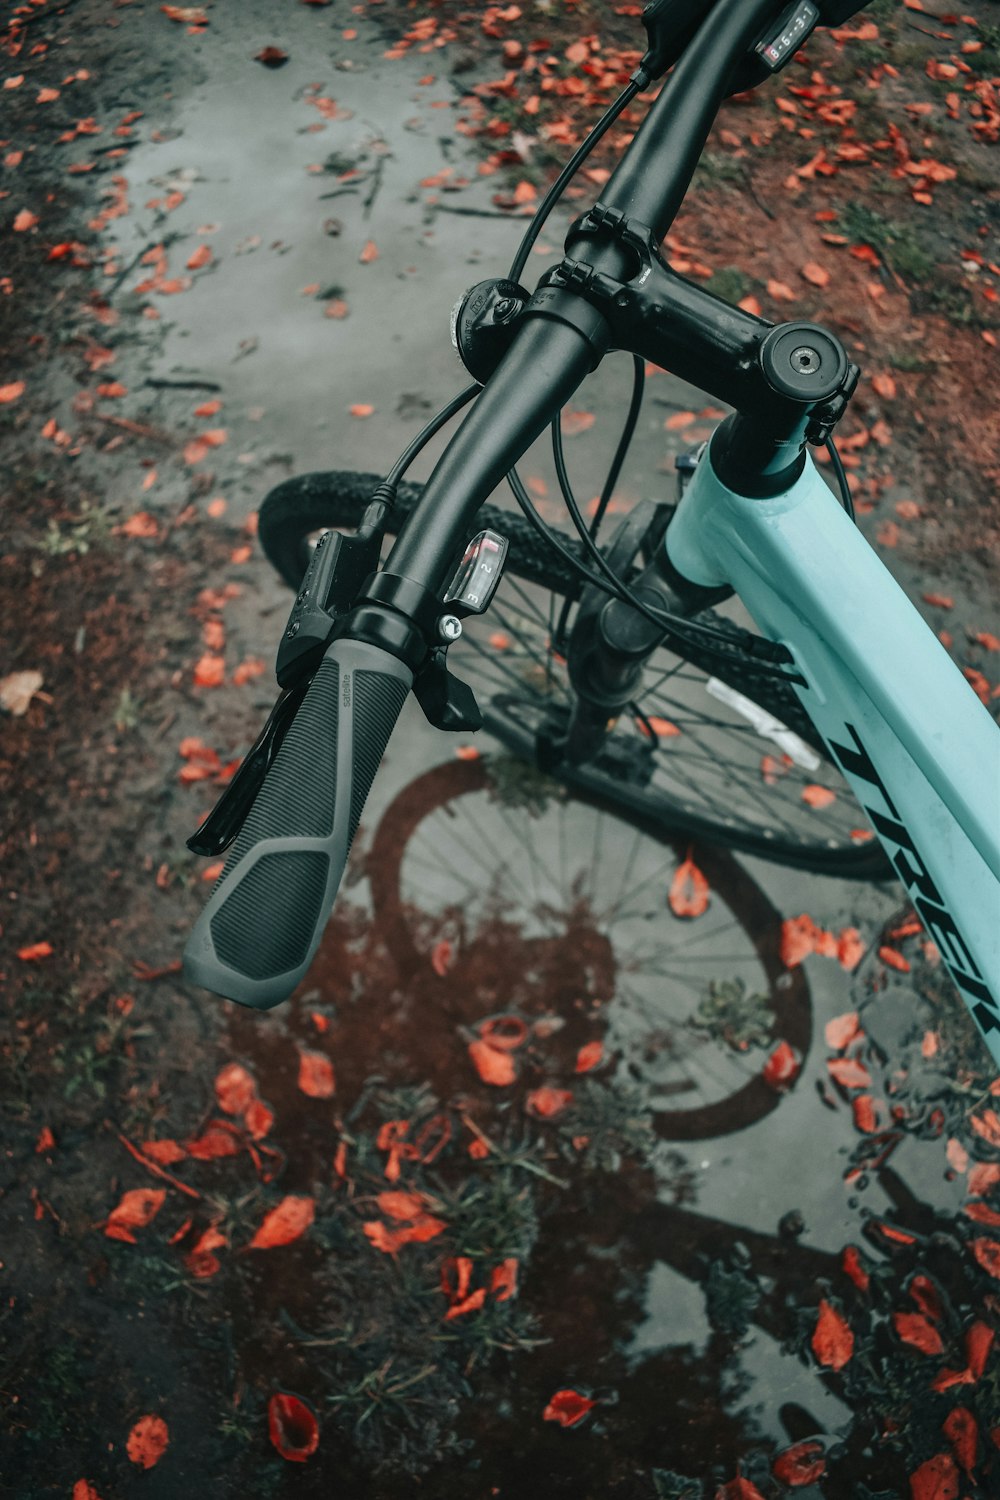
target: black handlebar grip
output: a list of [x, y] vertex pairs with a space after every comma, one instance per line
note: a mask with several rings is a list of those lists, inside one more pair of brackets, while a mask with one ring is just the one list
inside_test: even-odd
[[210, 897], [191, 934], [183, 959], [187, 979], [248, 1006], [266, 1010], [286, 999], [307, 972], [332, 908], [361, 813], [388, 741], [413, 681], [410, 669], [382, 648], [341, 638], [330, 646], [276, 755]]

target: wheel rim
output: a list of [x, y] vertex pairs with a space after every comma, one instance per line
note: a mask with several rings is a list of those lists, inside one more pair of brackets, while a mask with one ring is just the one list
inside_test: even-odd
[[[785, 1042], [800, 1066], [811, 1041], [809, 990], [801, 969], [786, 970], [779, 957], [781, 918], [755, 883], [728, 854], [644, 830], [640, 822], [596, 798], [552, 796], [542, 812], [517, 805], [523, 787], [496, 798], [491, 763], [482, 759], [439, 766], [404, 788], [382, 818], [367, 861], [379, 927], [406, 982], [436, 986], [434, 1004], [467, 1006], [475, 989], [526, 1018], [556, 1006], [564, 1012], [587, 1005], [604, 1026], [605, 1050], [617, 1057], [620, 1075], [642, 1077], [660, 1136], [673, 1140], [710, 1138], [745, 1128], [768, 1114], [783, 1097], [763, 1076], [767, 1059]], [[706, 913], [690, 921], [673, 917], [666, 898], [678, 865], [689, 852], [708, 880], [711, 893]], [[448, 972], [434, 975], [435, 955], [448, 943]], [[757, 1040], [741, 1048], [748, 1023]]]

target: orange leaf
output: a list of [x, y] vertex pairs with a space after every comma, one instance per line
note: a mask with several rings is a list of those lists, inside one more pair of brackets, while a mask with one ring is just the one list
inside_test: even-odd
[[529, 1113], [541, 1118], [550, 1118], [562, 1112], [574, 1099], [571, 1091], [558, 1089], [548, 1086], [544, 1086], [530, 1092], [526, 1099], [526, 1108]]
[[811, 1484], [825, 1473], [826, 1467], [823, 1444], [813, 1441], [803, 1441], [792, 1446], [776, 1456], [772, 1464], [772, 1471], [779, 1480], [790, 1487], [797, 1487]]
[[517, 1075], [514, 1059], [510, 1051], [496, 1048], [484, 1040], [478, 1039], [470, 1043], [468, 1049], [470, 1057], [482, 1081], [493, 1086], [505, 1086], [515, 1082]]
[[54, 950], [49, 942], [44, 941], [26, 946], [18, 950], [17, 957], [22, 961], [36, 961], [51, 955]]
[[944, 1347], [940, 1334], [934, 1326], [923, 1314], [896, 1312], [892, 1316], [893, 1324], [900, 1338], [905, 1342], [929, 1355], [938, 1355], [943, 1353]]
[[206, 402], [202, 403], [194, 409], [194, 415], [203, 418], [208, 418], [216, 415], [223, 405], [221, 399], [215, 398]]
[[422, 1243], [436, 1237], [448, 1227], [443, 1220], [425, 1214], [409, 1225], [405, 1225], [398, 1229], [391, 1230], [379, 1220], [364, 1222], [362, 1227], [365, 1234], [374, 1247], [385, 1253], [395, 1254], [402, 1245], [412, 1242]]
[[1000, 1280], [1000, 1245], [997, 1241], [986, 1238], [978, 1238], [971, 1241], [971, 1248], [976, 1259], [980, 1266], [996, 1279]]
[[585, 1418], [596, 1402], [571, 1389], [564, 1389], [555, 1392], [543, 1411], [543, 1420], [557, 1422], [564, 1427], [574, 1426]]
[[373, 405], [365, 403], [355, 403], [349, 407], [349, 413], [356, 418], [366, 418], [373, 414], [375, 409]]
[[839, 1051], [847, 1047], [861, 1032], [859, 1016], [858, 1012], [852, 1011], [833, 1018], [826, 1025], [824, 1035], [827, 1046]]
[[836, 794], [828, 788], [814, 784], [809, 784], [802, 789], [801, 799], [814, 809], [822, 809], [833, 803], [836, 799]]
[[431, 955], [431, 965], [438, 977], [444, 977], [451, 966], [453, 959], [453, 949], [451, 943], [446, 940], [441, 940], [435, 945]]
[[491, 1273], [490, 1289], [494, 1294], [497, 1301], [506, 1301], [517, 1293], [517, 1283], [518, 1261], [516, 1257], [508, 1257], [502, 1261], [500, 1265], [494, 1267]]
[[886, 400], [895, 399], [897, 392], [896, 382], [890, 373], [879, 373], [872, 376], [872, 385], [877, 394]]
[[281, 1456], [289, 1461], [304, 1462], [317, 1450], [319, 1439], [319, 1427], [315, 1416], [310, 1408], [296, 1396], [283, 1392], [278, 1392], [271, 1396], [268, 1405], [268, 1428], [270, 1440]]
[[659, 739], [679, 736], [682, 732], [677, 726], [667, 719], [656, 716], [650, 716], [645, 719], [636, 719], [636, 724], [641, 733], [648, 739], [651, 731]]
[[150, 1469], [159, 1461], [168, 1445], [169, 1439], [167, 1424], [161, 1417], [154, 1415], [147, 1415], [140, 1418], [133, 1426], [127, 1439], [126, 1450], [130, 1461], [146, 1469]]
[[827, 1059], [827, 1068], [832, 1077], [844, 1087], [869, 1087], [872, 1081], [868, 1070], [859, 1062], [847, 1058]]
[[797, 295], [786, 283], [776, 280], [767, 280], [766, 287], [768, 294], [773, 300], [780, 301], [793, 302], [797, 299]]
[[187, 269], [192, 270], [200, 269], [210, 264], [214, 258], [209, 245], [202, 244], [191, 254], [186, 263]]
[[238, 1155], [240, 1151], [239, 1139], [234, 1128], [224, 1121], [210, 1121], [199, 1136], [185, 1143], [187, 1154], [197, 1160], [214, 1160]]
[[249, 1071], [238, 1062], [230, 1062], [215, 1077], [214, 1088], [219, 1107], [228, 1115], [241, 1115], [256, 1096], [257, 1091], [255, 1081]]
[[851, 927], [843, 928], [837, 939], [837, 958], [841, 965], [849, 972], [855, 970], [865, 951], [865, 946], [860, 937], [858, 929]]
[[764, 1082], [771, 1088], [778, 1092], [783, 1092], [793, 1083], [801, 1068], [801, 1060], [797, 1053], [786, 1041], [781, 1041], [770, 1055], [762, 1071]]
[[804, 264], [801, 268], [801, 275], [812, 284], [818, 287], [825, 287], [830, 282], [830, 274], [824, 267], [817, 263], [811, 261]]
[[603, 1043], [599, 1040], [586, 1044], [580, 1048], [577, 1054], [574, 1071], [579, 1074], [592, 1070], [602, 1062], [604, 1054]]
[[72, 1494], [72, 1500], [101, 1500], [101, 1497], [95, 1487], [87, 1479], [80, 1479], [75, 1482]]
[[704, 913], [709, 903], [709, 886], [706, 877], [694, 863], [690, 855], [678, 866], [672, 881], [668, 897], [668, 903], [674, 915], [680, 918], [696, 918]]
[[918, 1468], [910, 1477], [911, 1500], [957, 1500], [960, 1490], [958, 1470], [950, 1454], [939, 1454], [929, 1459]]
[[978, 1427], [972, 1412], [963, 1407], [955, 1407], [946, 1417], [942, 1425], [942, 1430], [952, 1444], [955, 1456], [961, 1466], [969, 1476], [975, 1464], [978, 1444]]
[[373, 240], [369, 239], [366, 243], [359, 257], [360, 262], [365, 264], [370, 263], [378, 258], [379, 252], [376, 244]]
[[835, 1370], [843, 1368], [853, 1356], [854, 1336], [844, 1317], [826, 1300], [822, 1299], [819, 1306], [819, 1315], [811, 1340], [811, 1346], [818, 1362]]
[[696, 414], [692, 411], [683, 410], [672, 414], [664, 421], [664, 428], [669, 431], [682, 430], [696, 421]]
[[24, 391], [25, 387], [24, 381], [17, 381], [11, 383], [0, 385], [0, 405], [12, 403], [20, 398]]
[[249, 1248], [271, 1248], [288, 1244], [299, 1238], [314, 1221], [315, 1213], [315, 1199], [310, 1196], [286, 1195], [276, 1208], [267, 1214], [250, 1242]]
[[858, 1249], [852, 1245], [848, 1245], [844, 1250], [842, 1256], [842, 1267], [845, 1272], [859, 1289], [863, 1291], [867, 1290], [870, 1283], [870, 1276], [861, 1259]]
[[933, 607], [949, 610], [954, 607], [954, 599], [950, 596], [939, 593], [931, 592], [926, 592], [922, 594], [923, 600]]
[[166, 1197], [165, 1189], [140, 1188], [126, 1191], [107, 1219], [104, 1230], [106, 1236], [130, 1243], [137, 1243], [132, 1233], [133, 1229], [146, 1227], [158, 1213]]
[[161, 1165], [168, 1166], [186, 1158], [187, 1153], [184, 1147], [175, 1140], [165, 1138], [142, 1143], [141, 1148], [142, 1154]]
[[888, 966], [900, 972], [906, 973], [910, 971], [910, 964], [898, 951], [884, 944], [878, 951], [878, 957]]
[[335, 1092], [335, 1078], [333, 1066], [328, 1058], [322, 1053], [300, 1049], [298, 1084], [299, 1089], [310, 1097], [319, 1098], [330, 1098]]
[[595, 414], [587, 411], [565, 407], [561, 412], [562, 429], [563, 435], [567, 437], [575, 436], [593, 426], [596, 420]]
[[50, 1127], [47, 1125], [41, 1129], [37, 1138], [34, 1150], [36, 1154], [43, 1154], [49, 1152], [54, 1148], [56, 1143], [54, 1135]]
[[38, 216], [26, 209], [21, 209], [15, 217], [13, 223], [13, 229], [18, 232], [23, 232], [37, 225], [38, 221]]
[[222, 656], [211, 653], [205, 653], [195, 665], [193, 681], [196, 686], [205, 687], [218, 687], [224, 682], [225, 674], [225, 662]]
[[423, 1193], [394, 1190], [387, 1190], [377, 1194], [377, 1200], [380, 1211], [387, 1217], [398, 1221], [405, 1220], [415, 1220], [425, 1215], [430, 1200]]

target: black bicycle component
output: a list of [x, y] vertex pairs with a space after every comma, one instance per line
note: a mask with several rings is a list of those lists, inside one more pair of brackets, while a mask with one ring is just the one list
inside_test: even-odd
[[495, 278], [481, 281], [466, 292], [453, 309], [451, 332], [452, 342], [467, 369], [480, 384], [485, 384], [512, 343], [518, 319], [531, 294], [523, 287], [509, 279]]
[[769, 28], [767, 36], [757, 42], [754, 49], [769, 72], [776, 72], [783, 68], [812, 32], [820, 20], [820, 10], [809, 0], [792, 0], [775, 25]]
[[303, 674], [295, 685], [286, 689], [276, 702], [261, 732], [213, 809], [193, 835], [185, 843], [193, 853], [203, 856], [216, 856], [227, 849], [240, 832], [269, 769], [301, 703], [311, 679]]
[[382, 496], [369, 506], [363, 526], [355, 536], [348, 537], [330, 531], [319, 538], [291, 611], [277, 654], [276, 673], [280, 687], [290, 687], [303, 676], [313, 676], [333, 635], [339, 618], [353, 607], [363, 583], [378, 565], [383, 533], [386, 500]]
[[508, 549], [507, 537], [497, 531], [486, 529], [481, 531], [469, 542], [461, 562], [444, 595], [443, 604], [452, 606], [453, 613], [460, 615], [481, 614], [488, 608], [500, 580]]
[[526, 320], [545, 308], [545, 288], [576, 292], [602, 313], [614, 347], [641, 356], [698, 386], [748, 419], [757, 441], [754, 451], [739, 452], [747, 471], [740, 477], [752, 483], [758, 474], [785, 474], [801, 455], [806, 442], [823, 443], [845, 410], [860, 374], [834, 335], [817, 325], [801, 322], [775, 325], [731, 305], [674, 273], [661, 258], [651, 228], [600, 202], [570, 225], [566, 246], [597, 242], [594, 251], [609, 243], [622, 249], [629, 259], [621, 277], [598, 271], [590, 261], [568, 256], [543, 277], [541, 287], [523, 314]]
[[482, 728], [484, 722], [482, 712], [471, 687], [448, 670], [446, 662], [446, 647], [437, 647], [431, 654], [427, 663], [414, 681], [414, 694], [429, 723], [440, 730], [455, 732], [475, 732]]
[[367, 795], [413, 679], [408, 667], [390, 654], [354, 640], [336, 640], [328, 649], [282, 741], [211, 896], [190, 937], [183, 960], [189, 980], [249, 1006], [267, 1009], [287, 998], [304, 975], [315, 952], [338, 889]]

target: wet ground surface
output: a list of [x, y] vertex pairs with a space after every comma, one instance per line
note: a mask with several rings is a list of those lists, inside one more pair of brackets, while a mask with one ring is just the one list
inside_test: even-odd
[[[52, 418], [41, 489], [100, 497], [109, 572], [97, 575], [81, 656], [94, 676], [74, 689], [83, 742], [46, 766], [46, 794], [24, 802], [38, 854], [8, 891], [10, 953], [50, 940], [55, 971], [21, 988], [17, 1034], [36, 1049], [11, 1066], [3, 1483], [12, 1496], [171, 1497], [196, 1482], [221, 1495], [637, 1496], [976, 1497], [994, 1492], [1000, 1459], [997, 1318], [1000, 1132], [983, 1057], [895, 885], [850, 884], [653, 836], [643, 827], [520, 778], [491, 743], [466, 760], [408, 704], [366, 810], [346, 894], [307, 982], [291, 1005], [261, 1017], [189, 990], [170, 970], [208, 887], [183, 841], [213, 801], [219, 768], [241, 754], [271, 704], [270, 661], [288, 598], [253, 544], [253, 516], [266, 490], [286, 476], [330, 467], [383, 473], [422, 424], [468, 381], [447, 336], [452, 303], [478, 277], [505, 271], [522, 228], [493, 205], [497, 184], [454, 123], [456, 86], [437, 49], [387, 59], [379, 14], [313, 7], [216, 7], [202, 34], [148, 6], [80, 7], [77, 34], [101, 83], [95, 106], [126, 152], [79, 179], [81, 223], [104, 207], [88, 276], [118, 320], [96, 316], [34, 367], [33, 409]], [[651, 385], [617, 502], [672, 494], [672, 455], [701, 436], [706, 398], [661, 372]], [[631, 371], [619, 355], [579, 391], [565, 446], [581, 499], [597, 493], [618, 437]], [[988, 568], [948, 542], [933, 580], [965, 625], [991, 629]], [[59, 544], [88, 513], [66, 509], [47, 552], [19, 510], [13, 540], [37, 559], [25, 576], [67, 588], [91, 552]], [[60, 949], [58, 912], [44, 891], [66, 871], [92, 872], [92, 932]], [[711, 900], [694, 919], [671, 914], [666, 895], [685, 856], [707, 875]], [[268, 1435], [269, 1402], [292, 1392], [319, 1417], [320, 1443], [301, 1463], [311, 1428]], [[520, 465], [548, 519], [558, 519], [547, 438]], [[806, 911], [829, 941], [793, 961], [783, 922]], [[163, 1192], [137, 1208], [131, 1244], [105, 1232], [121, 1193]], [[144, 1472], [136, 1424], [146, 1415], [166, 1423], [169, 1444]], [[294, 1232], [251, 1246], [271, 1209], [305, 1204]], [[91, 813], [81, 834], [50, 803], [61, 784]], [[40, 743], [59, 694], [13, 726]], [[559, 255], [565, 216], [543, 233], [534, 276]], [[916, 592], [917, 560], [888, 553], [889, 566]], [[75, 38], [55, 27], [54, 80]], [[426, 478], [445, 438], [422, 452], [410, 477]], [[164, 1141], [153, 1167], [126, 1146]], [[253, 60], [269, 44], [289, 54], [278, 68]], [[72, 640], [46, 658], [52, 687]], [[12, 403], [11, 446], [28, 447]], [[35, 665], [22, 642], [7, 671]], [[461, 88], [490, 71], [473, 57]]]

